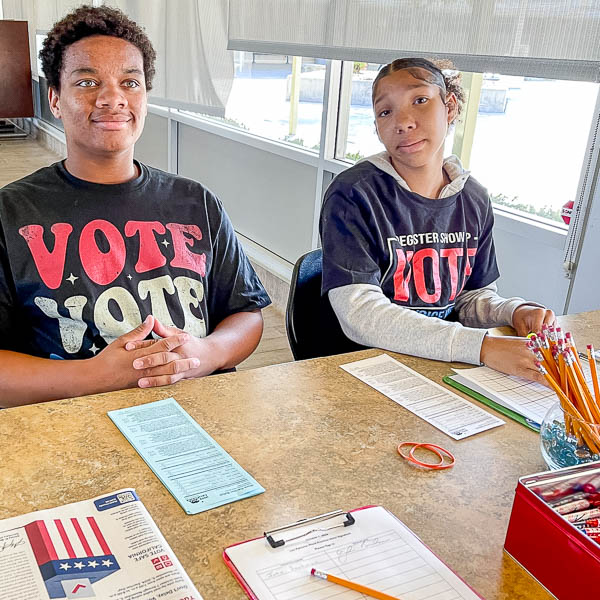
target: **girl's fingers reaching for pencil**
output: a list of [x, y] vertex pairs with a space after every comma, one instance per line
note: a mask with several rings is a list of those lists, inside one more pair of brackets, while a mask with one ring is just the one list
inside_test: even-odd
[[537, 306], [524, 304], [515, 308], [512, 319], [512, 323], [513, 327], [516, 331], [518, 336], [525, 337], [532, 332], [536, 333], [542, 330], [542, 325], [546, 325], [550, 326], [554, 324], [555, 320], [555, 315], [552, 310]]
[[527, 340], [520, 337], [514, 337], [508, 336], [498, 337], [487, 335], [483, 340], [480, 357], [481, 362], [494, 369], [512, 375], [517, 375], [542, 384], [548, 386], [547, 382], [535, 365], [535, 357], [531, 351], [527, 346]]

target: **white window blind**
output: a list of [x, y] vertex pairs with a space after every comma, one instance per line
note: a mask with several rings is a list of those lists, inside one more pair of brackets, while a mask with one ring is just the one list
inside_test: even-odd
[[[168, 2], [164, 0], [107, 0], [104, 4], [118, 8], [143, 27], [157, 52], [156, 73], [149, 99], [152, 103], [224, 117], [225, 108], [233, 83], [234, 72], [233, 55], [227, 49], [227, 0], [180, 0]], [[56, 21], [64, 17], [69, 11], [82, 4], [81, 0], [3, 0], [4, 19], [28, 20], [32, 71], [37, 76], [35, 31], [48, 31]]]
[[12, 20], [24, 20], [22, 14], [22, 0], [2, 0], [3, 14], [3, 19]]
[[573, 80], [600, 81], [600, 0], [244, 0], [229, 0], [228, 48], [236, 50], [384, 63], [403, 56], [422, 56], [451, 59], [460, 70], [534, 76]]
[[38, 65], [36, 53], [36, 40], [35, 38], [37, 30], [46, 31], [50, 29], [54, 23], [71, 10], [81, 4], [81, 0], [3, 0], [3, 9], [4, 19], [19, 20], [23, 20], [28, 22], [29, 45], [30, 51], [30, 59], [32, 74], [36, 77], [44, 74], [38, 72]]
[[156, 104], [218, 116], [224, 116], [226, 103], [232, 88], [234, 75], [233, 53], [227, 51], [227, 0], [180, 0], [168, 2], [164, 0], [109, 0], [104, 4], [119, 8], [139, 24], [144, 27], [157, 53], [156, 72], [154, 84], [149, 96], [149, 101]]

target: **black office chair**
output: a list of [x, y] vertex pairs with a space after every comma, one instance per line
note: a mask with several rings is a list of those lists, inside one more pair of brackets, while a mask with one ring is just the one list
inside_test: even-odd
[[322, 249], [317, 249], [300, 257], [296, 263], [293, 271], [286, 313], [286, 328], [289, 342], [295, 360], [300, 360], [360, 350], [365, 348], [347, 338], [344, 333], [326, 295], [321, 297], [322, 269]]

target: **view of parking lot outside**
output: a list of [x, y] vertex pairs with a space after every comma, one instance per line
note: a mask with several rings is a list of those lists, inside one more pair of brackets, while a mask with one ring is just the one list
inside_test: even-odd
[[501, 77], [495, 83], [506, 88], [506, 104], [504, 112], [486, 113], [479, 112], [474, 137], [470, 168], [474, 176], [486, 186], [495, 202], [517, 209], [562, 222], [559, 211], [566, 202], [575, 200], [599, 86], [593, 83], [506, 77]]
[[[599, 84], [485, 74], [484, 78], [469, 168], [476, 179], [486, 186], [496, 203], [518, 210], [561, 222], [560, 209], [566, 202], [575, 199]], [[236, 52], [236, 72], [232, 91], [226, 109], [225, 122], [260, 136], [299, 145], [310, 151], [319, 152], [325, 67], [324, 61], [302, 58], [300, 80], [300, 95], [297, 114], [297, 127], [290, 129], [290, 90], [292, 74], [292, 58]], [[380, 65], [354, 63], [352, 99], [348, 115], [348, 132], [345, 156], [337, 157], [353, 162], [383, 149], [375, 133], [370, 96], [370, 87]], [[452, 153], [453, 136], [451, 132], [446, 144], [446, 154]]]
[[[295, 128], [290, 129], [290, 97], [293, 57], [269, 55], [235, 51], [235, 76], [232, 90], [227, 104], [224, 122], [262, 137], [294, 144], [318, 153], [320, 140], [324, 82], [326, 69], [324, 60], [302, 59], [300, 78], [300, 100], [298, 104], [297, 123]], [[306, 86], [307, 82], [314, 83], [309, 90]]]

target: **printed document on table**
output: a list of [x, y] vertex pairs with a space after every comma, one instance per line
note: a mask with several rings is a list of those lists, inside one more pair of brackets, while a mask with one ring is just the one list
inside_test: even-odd
[[336, 528], [334, 519], [316, 525], [295, 528], [288, 532], [288, 539], [310, 531], [308, 535], [289, 541], [279, 548], [272, 548], [263, 537], [229, 547], [225, 551], [226, 562], [233, 564], [232, 569], [259, 600], [321, 600], [330, 599], [359, 600], [365, 598], [362, 594], [310, 575], [312, 568], [405, 600], [476, 600], [481, 598], [438, 558], [398, 519], [382, 507], [371, 507], [351, 512], [356, 522], [348, 527], [343, 526], [344, 515], [336, 518], [340, 526]]
[[133, 489], [122, 489], [99, 497], [5, 519], [0, 521], [0, 599], [5, 600], [35, 600], [93, 598], [105, 600], [155, 600], [159, 598], [203, 600], [151, 517]]
[[[450, 378], [493, 401], [520, 414], [537, 424], [541, 424], [550, 407], [557, 403], [556, 393], [548, 387], [524, 378], [505, 374], [485, 366], [466, 369], [454, 369], [456, 374]], [[581, 360], [583, 374], [588, 383], [591, 384], [591, 377], [590, 368], [586, 359]]]
[[458, 440], [504, 424], [504, 421], [467, 401], [385, 354], [379, 356], [341, 365], [341, 368], [364, 382], [454, 439]]
[[195, 514], [231, 502], [263, 493], [264, 489], [172, 398], [113, 411], [107, 414], [182, 507], [189, 514]]

